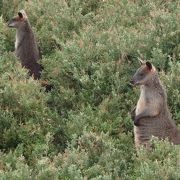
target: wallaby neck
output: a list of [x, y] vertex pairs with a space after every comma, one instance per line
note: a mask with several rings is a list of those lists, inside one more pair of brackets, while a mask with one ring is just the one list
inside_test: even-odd
[[22, 24], [22, 25], [17, 28], [17, 33], [19, 31], [20, 32], [24, 32], [29, 33], [27, 32], [32, 32], [31, 26], [28, 20], [26, 21]]

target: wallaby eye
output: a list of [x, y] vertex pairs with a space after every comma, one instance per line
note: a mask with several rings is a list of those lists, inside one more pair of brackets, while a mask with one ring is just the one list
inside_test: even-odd
[[142, 73], [139, 74], [142, 78], [144, 74]]

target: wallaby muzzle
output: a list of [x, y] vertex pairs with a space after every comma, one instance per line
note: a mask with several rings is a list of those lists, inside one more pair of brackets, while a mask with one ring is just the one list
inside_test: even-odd
[[129, 81], [131, 85], [135, 85], [135, 83], [133, 79], [132, 79]]
[[14, 27], [13, 22], [14, 24], [14, 19], [12, 19], [8, 21], [7, 24], [8, 27]]

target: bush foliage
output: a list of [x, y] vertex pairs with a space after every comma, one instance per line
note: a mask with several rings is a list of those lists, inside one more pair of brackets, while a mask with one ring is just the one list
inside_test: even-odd
[[[35, 0], [24, 1], [12, 0], [0, 1], [0, 76], [0, 179], [78, 179], [172, 179], [180, 179], [180, 146], [175, 146], [166, 141], [160, 141], [155, 138], [151, 139], [155, 146], [153, 150], [140, 149], [135, 151], [133, 139], [133, 126], [130, 116], [130, 111], [137, 101], [139, 92], [137, 88], [132, 88], [129, 84], [129, 80], [138, 67], [138, 57], [142, 57], [152, 62], [159, 70], [160, 78], [167, 90], [169, 107], [176, 124], [180, 124], [180, 53], [179, 0], [173, 0], [147, 0], [143, 1], [119, 0], [56, 0], [52, 1], [48, 0], [41, 1]], [[42, 58], [40, 62], [43, 66], [42, 79], [54, 85], [52, 91], [46, 93], [39, 82], [27, 77], [27, 70], [23, 69], [14, 54], [15, 30], [7, 29], [6, 22], [21, 8], [26, 10], [34, 32], [37, 38], [42, 54]]]

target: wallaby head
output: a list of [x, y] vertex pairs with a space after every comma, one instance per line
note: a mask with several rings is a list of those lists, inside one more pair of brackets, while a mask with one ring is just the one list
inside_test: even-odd
[[156, 74], [156, 70], [154, 66], [149, 62], [142, 62], [141, 60], [141, 66], [136, 72], [130, 82], [132, 83], [130, 84], [137, 85], [144, 85], [148, 82], [150, 81], [148, 80], [152, 80], [152, 77]]
[[18, 12], [17, 16], [13, 17], [10, 21], [9, 19], [8, 26], [8, 27], [17, 28], [17, 29], [23, 26], [24, 26], [24, 25], [27, 21], [27, 16], [24, 10], [22, 10]]

